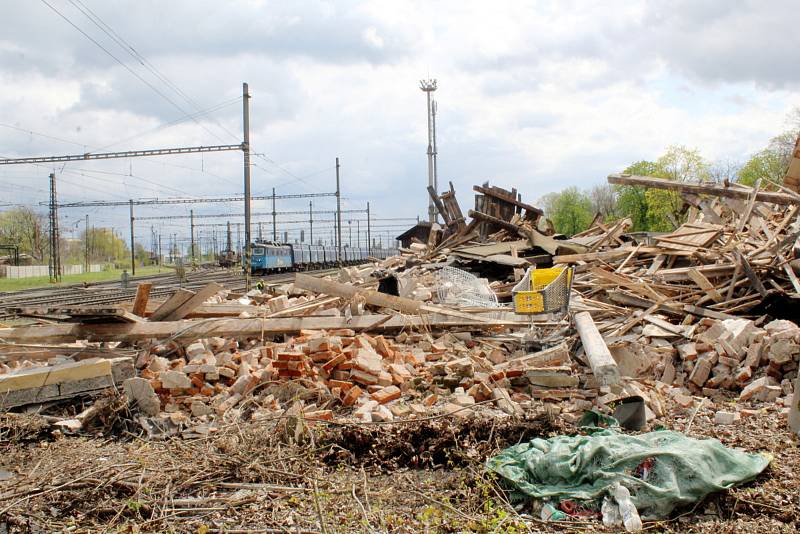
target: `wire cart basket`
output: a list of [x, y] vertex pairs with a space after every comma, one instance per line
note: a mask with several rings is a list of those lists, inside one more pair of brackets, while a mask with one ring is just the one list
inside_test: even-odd
[[519, 314], [530, 315], [550, 313], [566, 313], [568, 309], [573, 278], [573, 267], [559, 267], [539, 269], [532, 265], [526, 272], [524, 276], [512, 290], [512, 296], [515, 312]]

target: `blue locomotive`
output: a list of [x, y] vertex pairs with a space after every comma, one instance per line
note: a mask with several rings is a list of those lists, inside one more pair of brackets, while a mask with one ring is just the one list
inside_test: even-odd
[[[337, 250], [335, 246], [329, 246], [305, 244], [285, 244], [266, 242], [255, 242], [251, 248], [251, 274], [256, 275], [295, 270], [308, 270], [337, 265]], [[383, 259], [398, 254], [398, 249], [389, 248], [373, 249], [370, 255], [366, 248], [344, 246], [342, 250], [342, 264], [351, 265], [367, 261], [370, 257], [379, 259]]]

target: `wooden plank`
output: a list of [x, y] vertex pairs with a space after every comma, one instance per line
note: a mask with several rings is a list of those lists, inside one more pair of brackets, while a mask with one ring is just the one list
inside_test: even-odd
[[428, 304], [410, 299], [381, 293], [377, 291], [331, 281], [308, 275], [299, 272], [295, 279], [294, 286], [299, 289], [311, 290], [317, 293], [344, 298], [351, 299], [357, 296], [363, 299], [368, 304], [398, 311], [408, 314], [417, 315], [427, 312], [491, 323], [491, 319], [484, 319], [452, 309]]
[[521, 227], [482, 212], [471, 210], [468, 212], [470, 217], [494, 224], [509, 231], [514, 232], [523, 237], [527, 237], [532, 246], [538, 246], [552, 255], [558, 254], [559, 249], [571, 250], [574, 253], [583, 253], [588, 252], [588, 247], [579, 244], [566, 241], [557, 240], [549, 236], [542, 234], [535, 230]]
[[728, 301], [732, 299], [739, 277], [741, 273], [741, 266], [740, 262], [736, 262], [734, 268], [733, 273], [730, 279], [730, 283], [728, 287], [726, 292], [725, 299]]
[[20, 362], [25, 360], [34, 361], [46, 361], [59, 356], [67, 356], [76, 361], [92, 358], [117, 358], [123, 356], [135, 357], [137, 351], [90, 346], [84, 347], [56, 345], [32, 345], [0, 344], [0, 362]]
[[0, 394], [16, 390], [37, 388], [60, 383], [104, 376], [111, 376], [112, 368], [111, 361], [106, 359], [99, 359], [95, 360], [86, 360], [79, 362], [71, 362], [53, 366], [35, 367], [19, 371], [15, 373], [0, 375]]
[[668, 332], [685, 337], [688, 337], [684, 328], [680, 326], [676, 325], [657, 317], [647, 314], [642, 319]]
[[744, 272], [750, 282], [751, 286], [755, 290], [764, 298], [768, 295], [767, 291], [760, 279], [753, 269], [751, 265], [738, 249], [734, 249], [734, 253]]
[[735, 316], [697, 306], [687, 304], [683, 306], [683, 309], [686, 313], [703, 317], [720, 320], [733, 319], [737, 318]]
[[695, 269], [708, 278], [726, 277], [735, 270], [736, 264], [733, 263], [729, 264], [718, 264], [706, 265], [695, 267], [684, 267], [669, 269], [662, 269], [658, 271], [659, 278], [664, 281], [686, 281], [691, 279], [688, 276], [688, 270], [691, 268]]
[[588, 271], [597, 277], [627, 288], [634, 292], [646, 297], [654, 300], [659, 303], [662, 303], [669, 300], [669, 298], [653, 289], [647, 284], [643, 282], [638, 282], [620, 274], [610, 272], [598, 267], [596, 267]]
[[[698, 194], [702, 194], [747, 200], [749, 199], [751, 188], [742, 189], [713, 184], [692, 184], [652, 177], [618, 174], [608, 175], [607, 181], [611, 184], [624, 185], [631, 185]], [[756, 196], [757, 201], [774, 203], [780, 205], [792, 205], [800, 203], [800, 199], [784, 193], [759, 191]]]
[[723, 228], [717, 225], [712, 225], [701, 223], [686, 223], [678, 228], [672, 233], [656, 237], [654, 238], [662, 247], [671, 248], [675, 248], [681, 250], [693, 251], [699, 248], [706, 248], [712, 244], [719, 236], [722, 232]]
[[538, 208], [520, 201], [513, 197], [508, 197], [499, 194], [493, 190], [475, 185], [473, 188], [474, 191], [521, 208], [525, 209], [526, 211], [534, 213], [539, 216], [544, 215], [544, 212]]
[[554, 264], [561, 263], [574, 263], [583, 262], [606, 261], [611, 261], [619, 258], [624, 257], [636, 249], [633, 247], [628, 247], [626, 246], [606, 251], [577, 254], [555, 255], [552, 259]]
[[521, 321], [511, 312], [498, 319], [488, 320], [477, 315], [466, 318], [436, 315], [412, 316], [363, 315], [350, 318], [325, 316], [264, 319], [258, 318], [245, 319], [229, 318], [215, 320], [102, 324], [63, 324], [0, 329], [0, 339], [15, 343], [69, 343], [78, 340], [86, 340], [94, 342], [113, 341], [127, 342], [173, 338], [181, 343], [207, 337], [221, 337], [242, 338], [265, 335], [295, 334], [303, 330], [328, 330], [339, 329], [392, 331], [418, 327], [431, 328], [443, 328], [462, 327], [480, 330], [502, 326], [528, 326], [530, 321]]
[[205, 286], [161, 320], [166, 321], [176, 321], [184, 318], [190, 312], [204, 303], [207, 299], [216, 294], [224, 288], [221, 285], [215, 282], [211, 282]]
[[160, 321], [173, 312], [192, 297], [196, 293], [185, 289], [179, 289], [175, 293], [153, 312], [150, 316], [150, 321]]
[[135, 298], [132, 310], [132, 313], [140, 317], [144, 317], [151, 289], [152, 289], [152, 283], [148, 282], [143, 282], [138, 284]]
[[749, 221], [751, 215], [756, 201], [756, 197], [761, 185], [761, 178], [758, 178], [755, 183], [749, 200], [746, 208], [739, 220], [736, 227], [736, 233], [742, 232], [745, 226]]
[[701, 272], [694, 268], [687, 270], [687, 274], [692, 281], [702, 289], [706, 291], [713, 301], [720, 302], [725, 299], [723, 297], [716, 288]]
[[70, 307], [60, 308], [51, 308], [47, 307], [39, 308], [32, 307], [18, 308], [7, 308], [7, 311], [16, 315], [39, 318], [44, 318], [57, 321], [74, 322], [85, 322], [89, 321], [100, 322], [142, 322], [142, 318], [133, 314], [121, 307], [96, 307], [88, 306], [77, 308]]
[[658, 254], [653, 260], [651, 264], [648, 268], [645, 273], [646, 275], [651, 276], [661, 268], [668, 257], [664, 254]]

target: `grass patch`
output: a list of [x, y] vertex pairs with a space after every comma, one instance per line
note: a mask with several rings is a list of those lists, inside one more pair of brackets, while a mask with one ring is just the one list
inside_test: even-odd
[[[0, 292], [12, 291], [16, 291], [40, 287], [56, 287], [85, 282], [89, 283], [116, 280], [120, 280], [122, 269], [114, 269], [112, 270], [72, 275], [64, 275], [59, 283], [55, 284], [51, 284], [48, 276], [13, 279], [5, 278], [0, 278]], [[137, 267], [136, 271], [137, 277], [148, 275], [173, 272], [173, 270], [166, 267], [150, 266]]]

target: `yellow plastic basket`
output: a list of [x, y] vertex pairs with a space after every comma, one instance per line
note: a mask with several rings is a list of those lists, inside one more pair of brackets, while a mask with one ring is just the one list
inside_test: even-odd
[[564, 312], [568, 309], [573, 275], [573, 267], [565, 268], [561, 267], [540, 269], [531, 266], [522, 279], [512, 290], [512, 297], [516, 314], [536, 314], [560, 312]]

